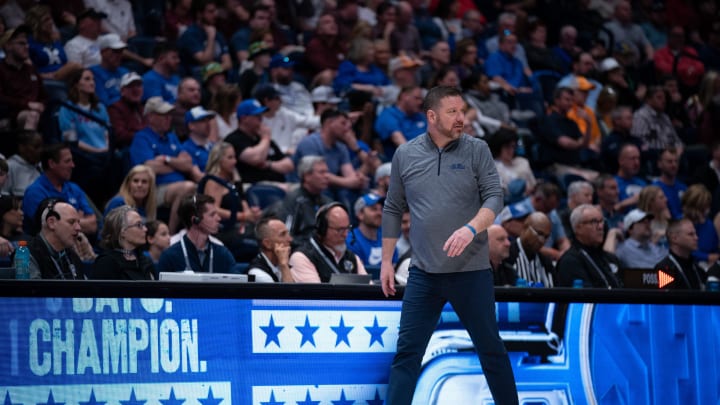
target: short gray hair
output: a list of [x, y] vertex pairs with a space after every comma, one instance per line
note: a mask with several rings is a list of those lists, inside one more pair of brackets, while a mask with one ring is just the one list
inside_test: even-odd
[[572, 210], [570, 217], [570, 221], [573, 231], [575, 231], [580, 222], [581, 222], [586, 211], [590, 209], [597, 209], [597, 206], [590, 204], [581, 204]]
[[587, 181], [581, 180], [570, 183], [567, 190], [568, 197], [575, 195], [586, 189], [591, 189], [589, 190], [593, 191], [593, 187], [591, 183]]
[[306, 174], [310, 173], [314, 170], [314, 166], [318, 163], [323, 162], [327, 162], [323, 156], [315, 155], [309, 155], [305, 156], [299, 161], [297, 170], [299, 178], [300, 178], [301, 182]]

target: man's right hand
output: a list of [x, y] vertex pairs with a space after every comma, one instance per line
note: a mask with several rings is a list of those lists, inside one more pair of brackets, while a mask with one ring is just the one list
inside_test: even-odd
[[216, 35], [216, 27], [214, 26], [208, 25], [204, 25], [204, 29], [209, 40], [210, 39], [214, 39]]
[[395, 272], [392, 263], [383, 261], [381, 265], [381, 271], [380, 276], [382, 288], [383, 292], [386, 297], [394, 296], [396, 292], [395, 287], [395, 278], [394, 280]]
[[290, 249], [290, 244], [284, 244], [276, 243], [274, 246], [274, 252], [277, 257], [278, 261], [278, 265], [286, 265], [289, 263]]

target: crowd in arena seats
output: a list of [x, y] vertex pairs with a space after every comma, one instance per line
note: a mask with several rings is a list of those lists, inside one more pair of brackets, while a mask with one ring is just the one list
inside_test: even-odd
[[[277, 0], [71, 0], [6, 0], [0, 8], [0, 263], [10, 266], [18, 240], [29, 240], [32, 277], [62, 279], [157, 279], [161, 271], [247, 272], [258, 282], [328, 282], [332, 273], [377, 273], [381, 255], [381, 216], [394, 151], [426, 132], [427, 122], [421, 101], [431, 86], [453, 86], [462, 90], [466, 104], [464, 133], [489, 143], [507, 204], [487, 232], [496, 285], [572, 286], [621, 288], [625, 269], [657, 269], [674, 278], [665, 288], [701, 288], [720, 277], [720, 7], [718, 0], [583, 1], [555, 0], [466, 1], [380, 0], [299, 1]], [[412, 250], [407, 241], [408, 219], [396, 255], [398, 283], [405, 282]]]

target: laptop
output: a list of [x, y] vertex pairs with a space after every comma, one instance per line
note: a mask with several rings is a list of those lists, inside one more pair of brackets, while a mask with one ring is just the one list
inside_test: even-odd
[[191, 271], [184, 271], [180, 272], [159, 272], [159, 281], [181, 282], [214, 283], [243, 283], [248, 282], [248, 275], [242, 274], [218, 273], [195, 272]]
[[330, 279], [329, 284], [362, 284], [369, 285], [372, 279], [372, 275], [368, 274], [360, 274], [338, 273], [333, 273]]
[[658, 289], [658, 273], [656, 270], [647, 268], [644, 269], [640, 268], [626, 268], [620, 270], [624, 288], [643, 289]]

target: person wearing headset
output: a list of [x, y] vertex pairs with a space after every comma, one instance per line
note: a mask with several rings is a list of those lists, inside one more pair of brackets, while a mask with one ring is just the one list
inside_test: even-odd
[[81, 258], [75, 250], [79, 244], [87, 243], [87, 239], [81, 234], [80, 216], [77, 210], [71, 205], [56, 199], [46, 199], [40, 203], [38, 208], [39, 216], [36, 220], [41, 224], [41, 231], [27, 244], [30, 252], [30, 279], [47, 279], [80, 280], [86, 279], [83, 263]]
[[362, 261], [348, 249], [346, 238], [351, 228], [349, 214], [345, 206], [336, 202], [323, 205], [316, 214], [316, 230], [311, 238], [290, 256], [289, 262], [294, 282], [299, 283], [329, 283], [332, 274], [342, 273], [357, 274], [367, 274]]
[[187, 229], [187, 233], [176, 243], [163, 252], [158, 263], [158, 272], [174, 272], [186, 270], [191, 270], [197, 272], [233, 273], [236, 263], [232, 254], [225, 246], [215, 243], [210, 239], [210, 235], [218, 233], [220, 225], [220, 217], [212, 197], [205, 195], [197, 194], [185, 198], [181, 201], [178, 210], [179, 219]]

